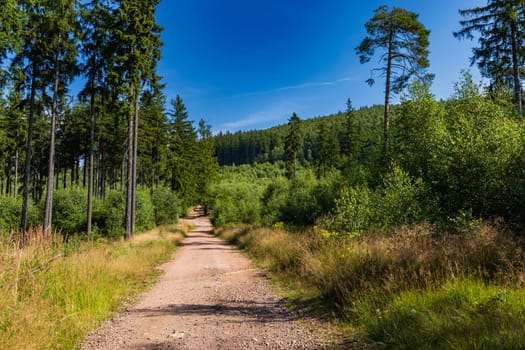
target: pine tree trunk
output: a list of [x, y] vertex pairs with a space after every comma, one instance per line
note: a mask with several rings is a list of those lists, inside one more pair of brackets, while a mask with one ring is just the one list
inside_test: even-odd
[[392, 62], [393, 28], [391, 28], [389, 34], [387, 65], [386, 73], [385, 94], [384, 119], [384, 150], [385, 160], [388, 155], [389, 149], [389, 129], [390, 117], [389, 119], [390, 111], [390, 88], [391, 82]]
[[[67, 187], [67, 166], [64, 166], [63, 169], [63, 189], [66, 189]], [[59, 169], [58, 166], [57, 169]], [[57, 187], [58, 189], [58, 186]]]
[[5, 195], [8, 196], [11, 194], [12, 188], [12, 179], [11, 181], [12, 175], [12, 160], [10, 159], [7, 164], [7, 171], [6, 180], [5, 191]]
[[[13, 197], [16, 199], [18, 195], [18, 175], [19, 157], [19, 153], [18, 142], [17, 145], [15, 149], [15, 163], [14, 168], [15, 172], [14, 176], [14, 180]], [[17, 136], [17, 142], [18, 140], [18, 134]]]
[[138, 95], [139, 89], [136, 85], [134, 98], [135, 100], [134, 106], [133, 141], [133, 152], [132, 167], [133, 165], [132, 174], [132, 189], [133, 193], [132, 198], [132, 223], [131, 221], [132, 229], [132, 234], [136, 233], [135, 232], [136, 212], [136, 199], [137, 179], [137, 175], [138, 141], [138, 135], [139, 113], [139, 97]]
[[522, 91], [520, 73], [520, 65], [518, 52], [518, 48], [519, 44], [518, 43], [516, 23], [515, 25], [514, 21], [511, 25], [512, 57], [513, 71], [515, 102], [521, 115], [522, 112]]
[[29, 197], [29, 190], [31, 182], [31, 156], [34, 118], [36, 93], [36, 64], [32, 62], [31, 79], [30, 106], [28, 124], [25, 165], [24, 176], [23, 199], [21, 218], [21, 227], [22, 235], [20, 244], [24, 246], [28, 227], [27, 222], [27, 209]]
[[[89, 163], [88, 188], [87, 219], [87, 234], [90, 238], [92, 227], [92, 220], [93, 198], [94, 172], [94, 137], [95, 131], [94, 102], [95, 101], [93, 89], [90, 98], [90, 144], [88, 161]], [[93, 82], [92, 84], [92, 90], [93, 88]]]
[[82, 187], [85, 188], [86, 188], [86, 162], [84, 158], [83, 174], [82, 181]]
[[[56, 175], [54, 178], [55, 183], [54, 187], [57, 188], [59, 188], [60, 178], [60, 171], [58, 171]], [[60, 169], [60, 159], [58, 158], [56, 162], [56, 165], [58, 170]]]
[[[126, 239], [129, 240], [133, 233], [133, 226], [132, 222], [133, 218], [133, 174], [133, 158], [134, 154], [133, 149], [134, 142], [133, 138], [134, 134], [134, 114], [128, 116], [128, 135], [127, 158], [127, 171], [126, 210]], [[130, 99], [133, 100], [134, 96], [133, 88], [130, 88]], [[134, 111], [134, 104], [133, 101], [130, 105], [130, 111]]]
[[59, 80], [59, 58], [58, 52], [55, 57], [55, 77], [53, 95], [51, 118], [50, 135], [50, 146], [49, 153], [47, 190], [46, 195], [44, 223], [44, 235], [48, 237], [51, 235], [52, 225], [53, 191], [55, 147], [55, 135], [57, 111]]

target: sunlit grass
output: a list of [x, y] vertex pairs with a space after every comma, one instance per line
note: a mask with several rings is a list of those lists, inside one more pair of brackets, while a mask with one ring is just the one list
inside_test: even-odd
[[187, 227], [173, 227], [164, 227], [136, 235], [130, 242], [79, 242], [71, 241], [65, 245], [57, 236], [53, 239], [44, 239], [40, 230], [33, 231], [25, 248], [19, 249], [8, 237], [0, 241], [0, 290], [3, 296], [0, 300], [0, 342], [2, 348], [19, 349], [72, 349], [81, 340], [84, 334], [147, 288], [155, 279], [159, 272], [155, 267], [168, 259], [187, 231]]
[[406, 291], [398, 295], [381, 309], [370, 308], [370, 305], [363, 301], [356, 304], [356, 314], [360, 316], [360, 321], [372, 338], [380, 340], [389, 348], [402, 349], [525, 349], [525, 290], [484, 284], [478, 281], [458, 280], [446, 284], [437, 290], [428, 289], [420, 291]]
[[236, 243], [276, 275], [278, 280], [300, 292], [287, 294], [298, 303], [314, 305], [315, 309], [336, 315], [352, 328], [389, 348], [422, 349], [508, 349], [525, 348], [525, 248], [521, 239], [490, 225], [482, 225], [474, 232], [462, 235], [436, 234], [430, 225], [422, 224], [401, 228], [389, 235], [364, 235], [359, 238], [343, 239], [326, 238], [312, 230], [298, 233], [287, 232], [281, 229], [257, 228], [224, 229], [217, 232], [223, 238]]

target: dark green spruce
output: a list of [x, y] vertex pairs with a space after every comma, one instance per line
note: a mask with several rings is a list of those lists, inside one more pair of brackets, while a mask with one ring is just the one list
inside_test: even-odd
[[473, 49], [472, 64], [477, 63], [482, 74], [491, 80], [491, 91], [497, 94], [502, 89], [510, 86], [514, 94], [514, 101], [521, 114], [522, 110], [522, 92], [521, 77], [525, 62], [525, 0], [488, 0], [487, 5], [459, 11], [465, 19], [460, 22], [462, 29], [454, 33], [456, 37], [461, 39], [465, 38], [474, 40], [474, 33], [478, 34], [478, 46]]

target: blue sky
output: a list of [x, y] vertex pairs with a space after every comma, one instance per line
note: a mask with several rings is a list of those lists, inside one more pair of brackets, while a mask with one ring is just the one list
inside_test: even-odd
[[202, 117], [211, 125], [214, 132], [259, 129], [285, 123], [294, 111], [303, 119], [344, 111], [347, 98], [352, 98], [354, 107], [381, 104], [383, 100], [384, 82], [379, 78], [373, 88], [364, 83], [377, 60], [361, 65], [354, 49], [366, 35], [364, 24], [372, 17], [374, 9], [381, 5], [402, 7], [420, 14], [419, 20], [430, 30], [430, 71], [436, 75], [431, 91], [439, 98], [447, 98], [452, 94], [454, 82], [459, 81], [461, 70], [470, 68], [476, 79], [480, 80], [476, 67], [471, 68], [469, 59], [474, 42], [454, 39], [452, 32], [459, 29], [459, 10], [484, 5], [486, 1], [476, 0], [413, 1], [293, 0], [163, 0], [157, 9], [157, 20], [164, 28], [162, 39], [164, 43], [163, 56], [159, 65], [159, 74], [165, 78], [167, 99], [173, 99], [178, 93], [185, 102], [191, 119], [197, 121]]

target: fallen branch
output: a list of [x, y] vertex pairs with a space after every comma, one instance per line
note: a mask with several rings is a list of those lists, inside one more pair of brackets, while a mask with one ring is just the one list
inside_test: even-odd
[[17, 279], [19, 281], [23, 280], [32, 275], [49, 267], [51, 264], [52, 263], [57, 260], [62, 256], [61, 252], [60, 254], [58, 254], [53, 257], [44, 264], [32, 270], [25, 273]]

